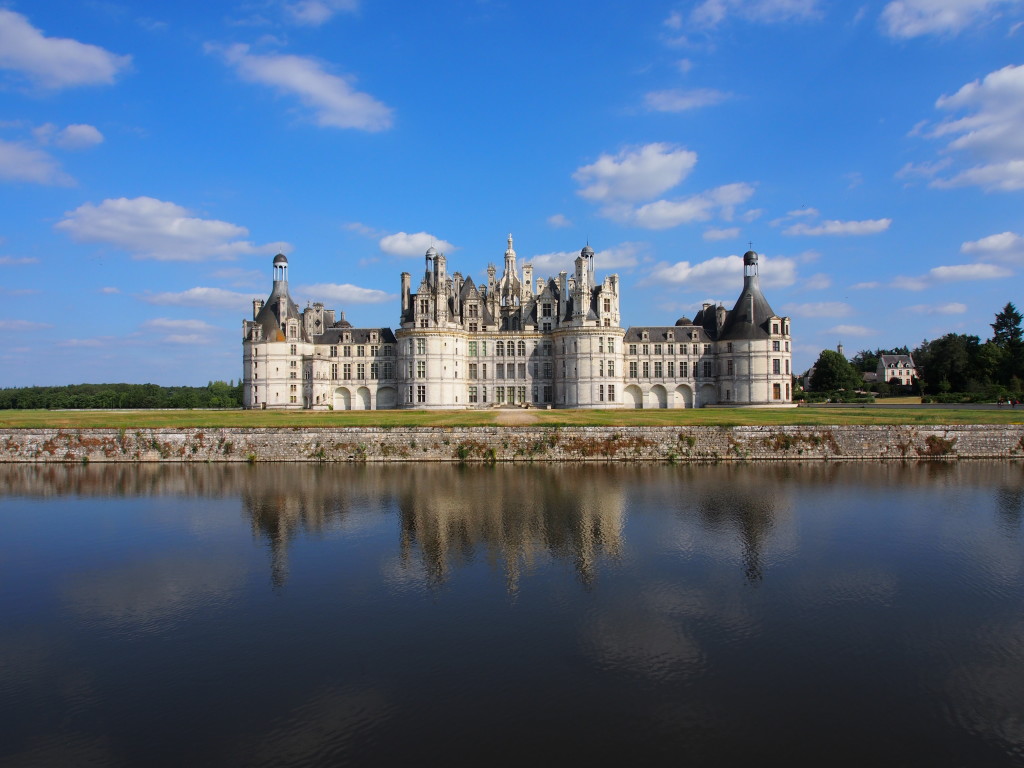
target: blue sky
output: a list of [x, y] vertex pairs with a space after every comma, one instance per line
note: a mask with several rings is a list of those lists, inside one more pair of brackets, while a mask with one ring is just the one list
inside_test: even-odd
[[506, 234], [513, 232], [520, 263], [533, 261], [537, 275], [556, 275], [589, 240], [599, 273], [621, 274], [624, 325], [670, 324], [710, 300], [732, 305], [742, 285], [740, 255], [754, 243], [768, 300], [778, 313], [792, 316], [797, 371], [841, 341], [847, 350], [909, 345], [953, 331], [988, 337], [994, 314], [1009, 300], [1020, 305], [1024, 242], [1024, 0], [693, 0], [689, 2], [398, 2], [382, 0], [251, 0], [234, 3], [19, 2], [0, 4], [0, 331], [0, 386], [118, 381], [194, 384], [241, 375], [241, 321], [270, 290], [272, 255], [288, 253], [292, 294], [300, 304], [321, 299], [359, 326], [397, 325], [399, 272], [422, 273], [424, 251], [433, 241], [447, 253], [449, 269], [481, 279], [489, 262], [502, 265]]

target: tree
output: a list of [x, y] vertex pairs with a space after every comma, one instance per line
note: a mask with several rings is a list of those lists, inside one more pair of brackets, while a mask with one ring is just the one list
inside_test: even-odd
[[823, 350], [815, 364], [810, 384], [811, 391], [822, 392], [857, 388], [861, 383], [861, 378], [858, 372], [846, 359], [841, 353], [831, 350]]
[[1012, 378], [1024, 376], [1024, 331], [1020, 325], [1024, 317], [1016, 308], [1012, 302], [1008, 302], [1000, 313], [996, 313], [995, 322], [991, 324], [994, 333], [991, 341], [1002, 351], [1002, 358], [999, 373], [1000, 383], [1008, 384]]

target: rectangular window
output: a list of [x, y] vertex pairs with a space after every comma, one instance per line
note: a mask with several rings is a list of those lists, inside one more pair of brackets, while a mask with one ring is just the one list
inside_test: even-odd
[[650, 348], [648, 344], [643, 344], [642, 347], [642, 354], [645, 355], [649, 355], [649, 350]]
[[291, 371], [289, 377], [292, 379], [296, 379], [297, 377], [297, 372], [295, 371]]
[[380, 379], [380, 364], [375, 362], [370, 364], [370, 377], [373, 379]]
[[776, 340], [772, 341], [772, 351], [780, 351], [780, 342], [781, 341]]
[[495, 394], [496, 402], [500, 403], [504, 401], [505, 394], [505, 390], [504, 386], [499, 386], [495, 388], [497, 393]]
[[290, 403], [297, 403], [297, 396], [295, 395], [290, 395]]
[[543, 387], [543, 396], [544, 402], [552, 402], [552, 388], [549, 384]]
[[338, 364], [331, 364], [330, 371], [330, 375], [331, 379], [338, 379]]
[[605, 389], [604, 385], [599, 385], [599, 401], [604, 402], [605, 396]]
[[549, 302], [542, 305], [542, 317], [552, 317], [552, 306]]
[[474, 380], [478, 378], [478, 364], [474, 363], [469, 363], [469, 378]]
[[704, 344], [703, 346], [703, 350], [704, 354], [709, 354], [711, 351], [711, 345], [709, 344]]
[[629, 378], [638, 378], [638, 366], [636, 361], [629, 361]]
[[358, 363], [357, 366], [357, 379], [365, 379], [365, 371], [366, 367], [364, 363]]
[[604, 375], [604, 361], [599, 361], [599, 375], [603, 377]]
[[352, 366], [349, 362], [343, 365], [343, 379], [351, 379]]
[[291, 361], [290, 362], [290, 367], [294, 368], [297, 367], [297, 361], [293, 360]]
[[413, 400], [413, 387], [409, 385], [407, 393], [407, 402], [412, 404]]
[[477, 341], [468, 341], [468, 354], [471, 358], [477, 356]]
[[611, 303], [610, 299], [603, 299], [603, 309], [605, 313], [611, 312]]
[[689, 376], [689, 365], [687, 361], [681, 361], [680, 364], [680, 377], [685, 378]]
[[654, 354], [657, 355], [661, 355], [663, 349], [662, 344], [658, 343], [654, 344]]
[[342, 350], [343, 354], [343, 357], [351, 357], [351, 350], [352, 352], [351, 346], [344, 346]]
[[478, 403], [478, 388], [475, 386], [469, 386], [469, 403]]
[[496, 364], [496, 378], [501, 379], [505, 378], [504, 369], [505, 367], [503, 363], [498, 363], [500, 364]]
[[487, 402], [487, 388], [485, 387], [481, 387], [481, 402], [483, 403]]
[[486, 379], [487, 379], [488, 375], [487, 368], [487, 364], [485, 363], [486, 364], [482, 364], [481, 378]]
[[608, 385], [608, 402], [615, 402], [615, 385]]
[[603, 337], [599, 337], [599, 348], [598, 352], [603, 354], [604, 350], [604, 339]]
[[726, 347], [726, 351], [730, 353], [733, 352], [733, 346], [732, 342], [727, 342]]
[[393, 363], [389, 362], [385, 362], [383, 365], [383, 379], [389, 379], [393, 378]]
[[370, 355], [374, 357], [377, 357], [379, 353], [379, 346], [377, 345], [371, 345], [370, 348]]
[[790, 372], [790, 360], [787, 359], [785, 362], [785, 371], [788, 375]]
[[703, 376], [706, 378], [710, 378], [712, 375], [712, 365], [711, 361], [703, 361]]
[[643, 378], [650, 378], [650, 363], [646, 360], [642, 362]]
[[478, 323], [476, 322], [470, 322], [469, 325], [469, 332], [474, 333], [478, 332]]
[[675, 353], [674, 344], [671, 343], [667, 345], [667, 354], [672, 355]]
[[615, 374], [614, 369], [614, 361], [610, 359], [607, 363], [607, 375], [612, 378]]
[[427, 314], [429, 311], [429, 300], [420, 300], [420, 314]]
[[614, 338], [609, 337], [607, 341], [608, 353], [613, 355], [615, 351], [614, 346]]
[[416, 389], [417, 391], [417, 403], [426, 403], [426, 385], [417, 385]]
[[772, 326], [772, 333], [774, 334], [778, 334], [779, 332], [779, 324], [777, 323], [773, 323]]
[[526, 386], [519, 386], [517, 389], [517, 402], [522, 403], [526, 401]]
[[780, 359], [773, 359], [772, 364], [773, 362], [773, 374], [781, 374], [781, 363]]
[[781, 384], [775, 383], [773, 386], [773, 400], [781, 400]]
[[384, 356], [393, 356], [393, 349], [391, 345], [384, 345], [383, 352]]
[[356, 348], [356, 357], [365, 357], [365, 346], [359, 344]]
[[654, 374], [656, 378], [663, 378], [663, 367], [661, 361], [656, 361], [654, 364]]
[[674, 361], [668, 361], [667, 364], [667, 378], [674, 378], [675, 372], [675, 365]]
[[519, 379], [526, 379], [526, 363], [519, 363], [517, 367], [517, 375]]
[[637, 345], [635, 344], [630, 344], [628, 347], [628, 354], [632, 355], [636, 355], [637, 353]]
[[787, 341], [785, 343], [785, 351], [790, 351], [790, 343], [791, 342]]
[[549, 379], [553, 377], [553, 364], [550, 362], [544, 362], [544, 377]]
[[727, 375], [732, 376], [734, 373], [734, 361], [730, 359], [731, 360], [727, 360], [726, 365], [727, 368], [726, 373]]
[[290, 354], [293, 355], [297, 354], [297, 345], [293, 344], [291, 345], [290, 346]]
[[337, 357], [338, 355], [338, 347], [335, 345], [329, 347], [329, 356], [333, 357]]
[[426, 354], [426, 338], [416, 338], [416, 354]]
[[698, 352], [698, 345], [693, 343], [692, 348], [692, 354], [697, 356]]
[[297, 385], [293, 385], [295, 384], [291, 385], [290, 386], [290, 392], [296, 392], [297, 390]]
[[426, 378], [426, 362], [421, 360], [416, 362], [416, 378]]

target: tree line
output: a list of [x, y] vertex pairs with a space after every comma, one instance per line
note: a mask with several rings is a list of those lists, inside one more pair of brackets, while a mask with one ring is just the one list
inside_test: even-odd
[[[950, 333], [934, 340], [924, 340], [912, 351], [905, 347], [888, 350], [861, 350], [849, 361], [839, 353], [831, 350], [823, 351], [815, 366], [809, 389], [819, 393], [865, 389], [862, 373], [876, 370], [879, 357], [883, 354], [910, 354], [913, 358], [919, 378], [916, 384], [918, 393], [942, 401], [976, 400], [993, 401], [1009, 398], [1020, 399], [1024, 391], [1024, 333], [1021, 314], [1011, 301], [994, 317], [992, 337], [984, 341], [975, 335]], [[878, 382], [875, 389], [885, 394], [892, 386], [887, 382]]]
[[204, 387], [172, 386], [168, 387], [152, 384], [80, 384], [76, 385], [8, 388], [0, 389], [0, 409], [155, 409], [234, 408], [242, 406], [242, 382], [211, 381]]

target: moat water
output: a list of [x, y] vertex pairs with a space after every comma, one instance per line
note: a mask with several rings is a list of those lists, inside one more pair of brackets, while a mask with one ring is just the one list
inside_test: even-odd
[[0, 765], [598, 765], [1024, 766], [1024, 469], [1019, 462], [677, 466], [339, 466], [335, 465], [0, 467]]

